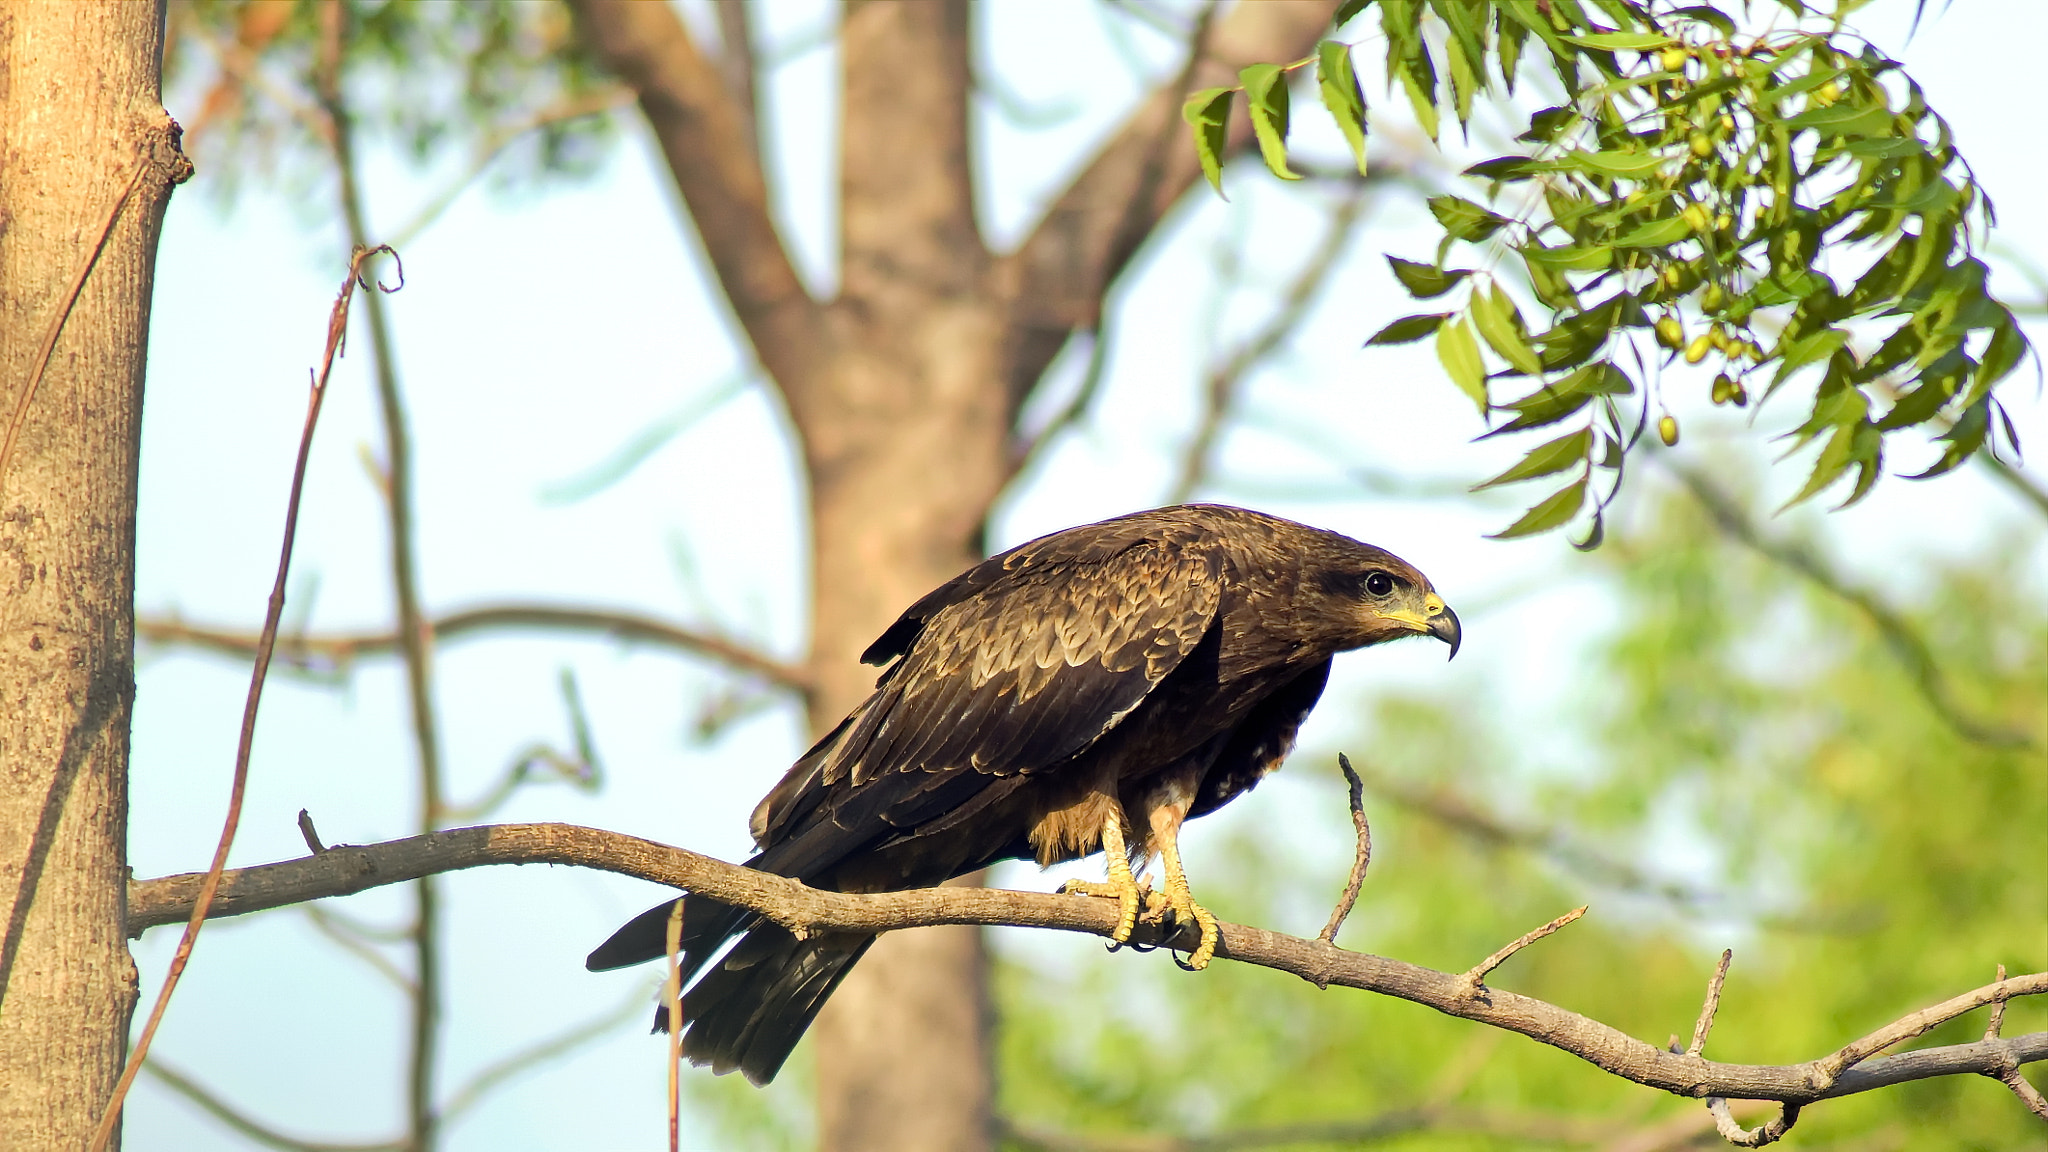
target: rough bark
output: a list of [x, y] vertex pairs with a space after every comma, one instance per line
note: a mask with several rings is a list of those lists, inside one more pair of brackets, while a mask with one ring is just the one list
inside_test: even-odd
[[144, 360], [156, 243], [170, 186], [190, 174], [159, 96], [161, 5], [77, 5], [11, 0], [0, 4], [0, 412], [11, 448], [0, 460], [0, 548], [8, 574], [0, 601], [0, 977], [0, 1148], [84, 1147], [122, 1069], [137, 977], [125, 946], [126, 770], [131, 702], [134, 519]]
[[[872, 690], [875, 673], [856, 658], [906, 605], [980, 558], [984, 520], [1011, 474], [1014, 422], [1024, 397], [1072, 331], [1093, 326], [1100, 296], [1197, 174], [1178, 121], [1181, 77], [1161, 87], [1080, 175], [1017, 255], [990, 255], [976, 219], [970, 134], [970, 7], [963, 1], [854, 0], [842, 12], [840, 294], [823, 304], [804, 292], [771, 219], [759, 156], [748, 146], [746, 113], [670, 6], [571, 0], [585, 37], [609, 69], [634, 88], [736, 320], [786, 404], [807, 468], [811, 511], [812, 645], [804, 670], [812, 729], [826, 731]], [[885, 936], [840, 988], [815, 1026], [822, 1146], [830, 1151], [992, 1148], [993, 1083], [981, 933], [974, 927], [930, 927]], [[1239, 4], [1215, 25], [1203, 60], [1187, 74], [1196, 83], [1227, 83], [1241, 64], [1305, 54], [1328, 23], [1332, 2]]]

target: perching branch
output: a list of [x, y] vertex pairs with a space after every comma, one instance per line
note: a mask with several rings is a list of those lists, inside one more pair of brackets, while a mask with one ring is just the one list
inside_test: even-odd
[[1701, 472], [1674, 464], [1670, 470], [1707, 511], [1711, 520], [1726, 535], [1768, 559], [1785, 566], [1850, 605], [1866, 617], [1937, 716], [1963, 739], [1985, 746], [2006, 749], [2034, 749], [2036, 744], [2027, 734], [1972, 716], [1963, 708], [1925, 639], [1895, 610], [1868, 591], [1850, 584], [1813, 550], [1801, 544], [1767, 538], [1732, 497]]
[[[754, 910], [801, 936], [820, 931], [876, 932], [941, 924], [1005, 925], [1111, 935], [1117, 910], [1104, 900], [1050, 894], [954, 887], [861, 895], [824, 891], [681, 849], [613, 832], [561, 824], [510, 824], [457, 829], [369, 846], [331, 848], [324, 854], [228, 872], [214, 905], [214, 916], [243, 914], [404, 882], [421, 876], [493, 864], [567, 864], [630, 875]], [[1396, 997], [1547, 1043], [1632, 1082], [1693, 1098], [1713, 1096], [1804, 1104], [1930, 1077], [1963, 1074], [1999, 1076], [2007, 1068], [2048, 1059], [2048, 1032], [1945, 1046], [1877, 1059], [1875, 1052], [1973, 1010], [2022, 996], [2048, 994], [2048, 972], [2009, 977], [1929, 1007], [1823, 1058], [1787, 1065], [1732, 1065], [1657, 1048], [1605, 1024], [1539, 1000], [1490, 986], [1476, 998], [1462, 976], [1248, 926], [1225, 923], [1217, 956], [1293, 974], [1321, 986], [1339, 985]], [[203, 877], [180, 875], [134, 883], [128, 899], [131, 935], [186, 915]], [[1140, 925], [1136, 943], [1190, 949], [1196, 944], [1193, 924], [1165, 932], [1152, 920]]]
[[[511, 631], [555, 631], [604, 635], [623, 641], [646, 644], [712, 660], [800, 695], [809, 692], [809, 681], [803, 670], [729, 638], [625, 610], [587, 606], [512, 603], [476, 606], [423, 622], [432, 641], [437, 644], [489, 633]], [[323, 672], [344, 669], [358, 657], [390, 655], [400, 648], [395, 631], [280, 636], [276, 656], [300, 669]], [[251, 633], [183, 622], [174, 616], [137, 617], [137, 639], [156, 644], [191, 646], [243, 658], [253, 655], [257, 637]]]

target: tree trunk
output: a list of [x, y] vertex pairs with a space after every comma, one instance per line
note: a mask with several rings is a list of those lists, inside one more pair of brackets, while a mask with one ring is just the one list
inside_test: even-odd
[[[912, 601], [980, 559], [981, 522], [1003, 484], [1009, 421], [1002, 375], [1005, 309], [989, 292], [988, 261], [975, 219], [968, 135], [968, 14], [964, 1], [940, 3], [855, 3], [844, 11], [841, 41], [845, 71], [841, 139], [841, 292], [828, 311], [833, 357], [816, 376], [787, 389], [810, 480], [813, 561], [812, 728], [825, 732], [872, 691], [876, 671], [858, 664], [859, 653]], [[829, 1152], [969, 1152], [991, 1146], [993, 1093], [981, 929], [948, 926], [890, 934], [879, 941], [828, 1002], [816, 1025], [821, 1146]]]
[[162, 4], [64, 4], [0, 1], [0, 411], [11, 448], [0, 460], [0, 549], [8, 575], [0, 600], [0, 949], [0, 1149], [83, 1148], [122, 1069], [137, 980], [125, 941], [126, 777], [131, 703], [135, 508], [143, 375], [155, 251], [169, 189], [191, 172], [159, 97]]

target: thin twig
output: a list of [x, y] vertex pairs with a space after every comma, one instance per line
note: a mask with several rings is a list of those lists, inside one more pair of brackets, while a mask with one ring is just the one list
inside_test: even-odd
[[1767, 539], [1735, 500], [1703, 473], [1665, 460], [1673, 473], [1709, 514], [1710, 520], [1726, 535], [1768, 559], [1785, 566], [1859, 611], [1872, 625], [1937, 717], [1965, 740], [1992, 748], [2027, 750], [2039, 747], [2028, 734], [1968, 715], [1936, 660], [1929, 644], [1901, 614], [1868, 591], [1849, 584], [1812, 550], [1796, 543]]
[[[2006, 1001], [1999, 1001], [1992, 1006], [1983, 1038], [1987, 1041], [1997, 1040], [2001, 1030], [2006, 1007]], [[2006, 966], [1999, 963], [1996, 967], [1996, 979], [2001, 982], [2006, 978]]]
[[1318, 938], [1332, 945], [1344, 921], [1352, 910], [1362, 888], [1371, 856], [1371, 836], [1369, 824], [1363, 808], [1363, 782], [1346, 755], [1339, 753], [1338, 764], [1348, 784], [1348, 803], [1356, 835], [1355, 857], [1343, 894]]
[[1977, 453], [1976, 457], [1995, 476], [2006, 484], [2044, 517], [2048, 517], [2048, 492], [2036, 478], [1999, 458], [1988, 450]]
[[91, 1152], [105, 1149], [117, 1124], [124, 1099], [143, 1063], [219, 887], [239, 822], [246, 789], [257, 714], [280, 623], [311, 446], [332, 368], [345, 334], [350, 303], [361, 280], [365, 263], [380, 252], [395, 255], [386, 248], [355, 250], [348, 272], [331, 309], [321, 367], [313, 378], [289, 491], [282, 545], [242, 717], [227, 813], [214, 857], [190, 909], [186, 927], [154, 1005], [90, 1142]]
[[[1106, 901], [1050, 894], [953, 887], [872, 894], [847, 894], [810, 888], [795, 881], [619, 833], [559, 824], [512, 824], [448, 830], [384, 844], [334, 847], [322, 855], [231, 871], [222, 880], [216, 915], [236, 915], [340, 895], [470, 867], [518, 863], [572, 865], [630, 875], [757, 912], [788, 929], [870, 933], [937, 924], [1005, 925], [1109, 935], [1116, 929], [1116, 909]], [[1317, 982], [1399, 997], [1444, 1013], [1536, 1039], [1631, 1081], [1685, 1096], [1812, 1102], [1934, 1076], [1995, 1073], [2004, 1066], [2048, 1059], [2048, 1032], [1920, 1050], [1831, 1069], [1835, 1057], [1788, 1065], [1728, 1065], [1664, 1050], [1580, 1014], [1504, 989], [1473, 999], [1465, 977], [1248, 926], [1223, 923], [1217, 955]], [[1884, 1046], [2000, 1000], [2048, 994], [2048, 972], [2013, 976], [1916, 1012], [1849, 1047]], [[188, 912], [205, 876], [195, 874], [135, 882], [129, 890], [129, 932], [177, 921]], [[1192, 949], [1196, 927], [1185, 923], [1170, 928], [1141, 921], [1134, 939], [1140, 944]]]
[[1352, 190], [1331, 209], [1327, 227], [1312, 256], [1283, 292], [1280, 305], [1264, 325], [1210, 368], [1203, 393], [1203, 409], [1164, 504], [1181, 504], [1193, 498], [1210, 472], [1216, 450], [1245, 384], [1253, 372], [1282, 350], [1301, 325], [1349, 248], [1348, 242], [1363, 217], [1370, 193], [1368, 184], [1356, 181]]
[[1802, 1106], [1793, 1102], [1784, 1104], [1778, 1116], [1754, 1130], [1746, 1130], [1733, 1117], [1726, 1098], [1710, 1097], [1707, 1101], [1707, 1108], [1714, 1121], [1717, 1132], [1729, 1143], [1737, 1147], [1750, 1148], [1762, 1147], [1774, 1143], [1788, 1133], [1796, 1123]]
[[1460, 978], [1470, 997], [1477, 998], [1485, 991], [1484, 978], [1518, 951], [1582, 917], [1588, 910], [1588, 906], [1581, 906], [1527, 933], [1498, 950], [1464, 973]]
[[381, 952], [371, 945], [365, 937], [353, 932], [353, 924], [314, 902], [300, 906], [315, 930], [345, 951], [363, 962], [383, 977], [403, 995], [410, 997], [417, 991], [414, 981]]
[[[385, 440], [384, 474], [391, 578], [396, 605], [398, 646], [403, 659], [419, 789], [418, 831], [429, 834], [439, 826], [443, 804], [438, 722], [432, 695], [428, 636], [422, 625], [412, 514], [412, 457], [404, 404], [400, 396], [393, 340], [381, 302], [373, 296], [366, 303], [374, 376]], [[441, 944], [436, 877], [427, 876], [414, 885], [411, 1045], [407, 1081], [408, 1132], [413, 1152], [432, 1152], [439, 1134], [433, 1087], [442, 1005]], [[353, 146], [353, 115], [345, 103], [342, 77], [349, 40], [346, 5], [330, 5], [324, 9], [324, 57], [315, 70], [315, 90], [331, 127], [329, 143], [343, 217], [351, 242], [360, 247], [368, 242], [369, 230]]]
[[407, 1145], [399, 1141], [351, 1143], [308, 1140], [288, 1135], [249, 1116], [216, 1095], [189, 1075], [159, 1059], [148, 1062], [145, 1069], [163, 1085], [197, 1106], [224, 1125], [255, 1143], [284, 1152], [403, 1152]]
[[[1696, 1022], [1691, 1041], [1686, 1051], [1689, 1056], [1697, 1057], [1701, 1055], [1713, 1025], [1729, 967], [1732, 960], [1732, 949], [1724, 949], [1716, 970], [1710, 981], [1700, 1014]], [[1999, 978], [2003, 979], [2002, 966]]]
[[[478, 606], [456, 611], [426, 624], [429, 637], [436, 645], [502, 631], [533, 630], [592, 633], [707, 658], [786, 690], [807, 694], [811, 682], [801, 669], [762, 653], [740, 641], [622, 609], [585, 606], [509, 603]], [[284, 636], [278, 642], [278, 659], [322, 673], [345, 668], [358, 658], [391, 654], [400, 649], [400, 635], [394, 631]], [[137, 639], [164, 645], [186, 645], [243, 658], [253, 654], [258, 636], [237, 630], [185, 623], [174, 617], [137, 617]]]
[[674, 903], [665, 925], [666, 978], [664, 983], [663, 1000], [667, 1038], [667, 1115], [670, 1152], [679, 1152], [679, 1137], [681, 1046], [684, 1024], [682, 1013], [680, 957], [685, 901], [679, 897]]
[[644, 984], [633, 987], [617, 1007], [602, 1015], [583, 1022], [521, 1050], [508, 1055], [482, 1069], [452, 1094], [441, 1110], [442, 1122], [451, 1123], [477, 1105], [495, 1088], [549, 1060], [557, 1058], [616, 1030], [644, 1013], [652, 988]]
[[327, 851], [326, 847], [320, 838], [308, 810], [303, 808], [298, 812], [297, 825], [311, 853], [317, 855]]
[[151, 154], [146, 147], [139, 155], [129, 180], [112, 198], [97, 236], [82, 260], [61, 302], [52, 314], [32, 366], [16, 399], [0, 450], [0, 486], [4, 483], [20, 432], [24, 425], [33, 399], [50, 362], [65, 324], [74, 310], [85, 283], [102, 253], [123, 210], [151, 168]]

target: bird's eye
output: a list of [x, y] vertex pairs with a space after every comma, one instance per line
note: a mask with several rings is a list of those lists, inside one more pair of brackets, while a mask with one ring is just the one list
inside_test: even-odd
[[1379, 571], [1374, 571], [1367, 575], [1364, 586], [1369, 594], [1376, 597], [1383, 597], [1388, 595], [1393, 591], [1394, 583], [1391, 577], [1387, 573]]

